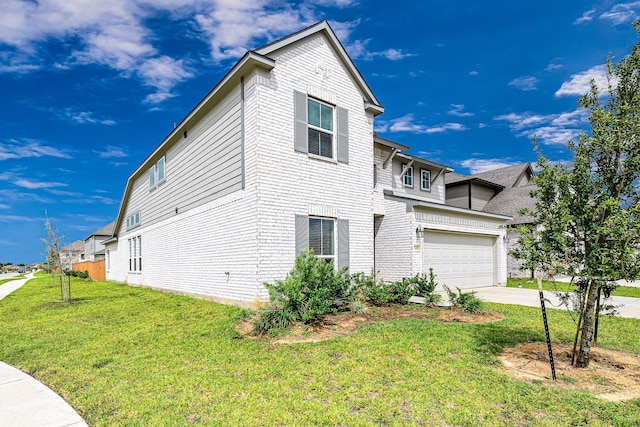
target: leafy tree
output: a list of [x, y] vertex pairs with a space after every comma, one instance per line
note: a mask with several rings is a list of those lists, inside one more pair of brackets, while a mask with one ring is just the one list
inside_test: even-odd
[[[607, 295], [617, 286], [615, 281], [621, 279], [634, 280], [640, 276], [640, 198], [638, 189], [640, 184], [640, 42], [636, 42], [629, 55], [616, 63], [607, 57], [607, 86], [601, 89], [592, 81], [590, 91], [580, 99], [579, 106], [589, 110], [590, 133], [581, 133], [577, 141], [570, 141], [567, 146], [574, 158], [569, 164], [551, 163], [540, 151], [535, 140], [539, 172], [534, 179], [537, 188], [531, 192], [536, 201], [535, 212], [530, 212], [538, 226], [521, 228], [520, 248], [513, 253], [526, 262], [523, 268], [534, 269], [540, 274], [578, 276], [582, 294], [575, 340], [581, 345], [574, 364], [578, 367], [588, 367], [597, 317], [597, 304], [601, 290]], [[640, 20], [633, 25], [640, 36]]]

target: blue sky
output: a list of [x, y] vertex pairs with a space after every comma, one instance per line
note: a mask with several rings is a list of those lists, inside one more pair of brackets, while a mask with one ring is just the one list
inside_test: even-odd
[[230, 68], [244, 52], [324, 19], [329, 21], [386, 111], [375, 122], [379, 135], [412, 147], [412, 153], [453, 167], [459, 173], [472, 173], [536, 159], [529, 141], [536, 133], [546, 154], [553, 160], [567, 160], [564, 144], [586, 126], [586, 113], [577, 108], [578, 97], [588, 91], [589, 80], [604, 81], [604, 60], [609, 52], [616, 60], [626, 55], [638, 38], [631, 25], [640, 13], [640, 2], [593, 1], [433, 0], [413, 1], [323, 0], [288, 2], [260, 0], [4, 0], [0, 24], [0, 262], [28, 263], [42, 260], [45, 212], [67, 243], [83, 238], [115, 218], [127, 177]]

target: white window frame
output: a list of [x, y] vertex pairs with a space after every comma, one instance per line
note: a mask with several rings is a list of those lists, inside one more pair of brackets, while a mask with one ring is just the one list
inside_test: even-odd
[[149, 186], [150, 190], [154, 189], [164, 182], [165, 182], [166, 178], [166, 156], [162, 156], [160, 159], [149, 168]]
[[406, 173], [402, 176], [403, 186], [406, 187], [413, 188], [413, 166], [411, 166], [407, 168], [407, 164], [402, 164], [401, 166], [401, 170], [404, 171], [406, 167]]
[[[322, 259], [329, 263], [336, 265], [337, 252], [337, 222], [335, 218], [309, 216], [309, 240], [308, 244], [309, 248], [314, 249], [314, 253], [317, 258]], [[321, 247], [319, 253], [312, 247], [311, 242], [312, 238], [311, 234], [313, 229], [312, 226], [312, 221], [317, 221], [320, 220], [320, 234], [319, 239]], [[332, 223], [331, 249], [331, 253], [325, 253], [323, 245], [324, 241], [323, 225], [328, 222]]]
[[140, 212], [138, 211], [126, 217], [126, 227], [127, 229], [131, 229], [140, 226]]
[[[314, 98], [307, 98], [307, 124], [308, 130], [313, 130], [331, 136], [331, 156], [321, 154], [320, 143], [318, 147], [318, 153], [313, 153], [311, 149], [311, 139], [308, 135], [307, 148], [309, 155], [323, 159], [328, 159], [335, 160], [337, 155], [336, 138], [336, 107], [332, 105]], [[316, 126], [309, 123], [309, 104], [313, 102], [319, 104], [321, 107], [324, 106], [331, 108], [332, 115], [331, 130], [325, 128], [320, 126]], [[322, 118], [322, 114], [320, 112], [320, 119]]]
[[[431, 171], [427, 169], [421, 169], [420, 176], [420, 189], [423, 191], [431, 191]], [[427, 184], [426, 188], [425, 186], [425, 181]], [[426, 173], [426, 178], [425, 176]]]
[[129, 272], [135, 273], [142, 272], [142, 250], [141, 235], [128, 239], [129, 255]]

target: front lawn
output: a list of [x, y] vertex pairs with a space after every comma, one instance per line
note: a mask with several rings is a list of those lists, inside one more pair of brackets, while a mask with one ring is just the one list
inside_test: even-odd
[[[389, 320], [368, 325], [353, 334], [315, 343], [279, 344], [266, 339], [245, 339], [234, 327], [246, 312], [237, 308], [114, 283], [72, 281], [73, 304], [65, 305], [59, 302], [59, 286], [46, 277], [32, 280], [0, 302], [0, 360], [28, 372], [63, 396], [91, 425], [481, 425], [638, 425], [640, 421], [640, 399], [619, 403], [603, 401], [586, 392], [568, 390], [539, 381], [515, 380], [497, 370], [499, 354], [506, 348], [523, 342], [544, 341], [539, 309], [487, 303], [486, 308], [506, 315], [504, 320], [482, 324], [448, 323], [437, 320], [408, 318]], [[640, 355], [640, 319], [602, 318], [599, 345]], [[571, 342], [575, 328], [564, 311], [548, 310], [551, 332], [554, 341]]]
[[[543, 290], [563, 292], [571, 292], [575, 289], [575, 285], [567, 282], [543, 280]], [[612, 296], [631, 297], [640, 298], [640, 287], [623, 286], [619, 286], [612, 292]], [[537, 281], [533, 280], [525, 279], [509, 278], [507, 282], [507, 287], [521, 287], [527, 289], [538, 289]]]

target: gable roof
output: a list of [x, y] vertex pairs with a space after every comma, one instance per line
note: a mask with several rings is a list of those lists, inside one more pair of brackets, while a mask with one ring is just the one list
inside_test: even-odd
[[61, 249], [64, 252], [79, 252], [84, 251], [85, 245], [84, 246], [84, 241], [80, 240], [77, 240], [65, 246]]
[[160, 153], [164, 151], [179, 140], [180, 136], [195, 119], [203, 109], [213, 106], [218, 98], [223, 95], [228, 88], [239, 83], [244, 75], [254, 68], [259, 68], [269, 71], [276, 66], [275, 60], [267, 56], [278, 50], [315, 34], [322, 33], [328, 39], [364, 96], [364, 108], [375, 115], [382, 114], [384, 110], [330, 26], [327, 21], [323, 20], [297, 32], [256, 49], [247, 51], [215, 86], [211, 90], [164, 139], [134, 171], [127, 180], [121, 201], [113, 228], [109, 234], [111, 238], [105, 242], [110, 242], [116, 238], [116, 231], [124, 218], [124, 208], [127, 204], [134, 181], [147, 171]]
[[346, 68], [351, 75], [365, 97], [365, 109], [372, 111], [376, 115], [383, 113], [384, 109], [381, 105], [371, 89], [337, 37], [327, 20], [323, 20], [297, 32], [270, 43], [253, 51], [261, 55], [267, 56], [280, 49], [293, 44], [303, 39], [318, 33], [324, 33], [330, 43], [337, 53]]
[[535, 210], [535, 200], [529, 193], [537, 187], [533, 183], [528, 185], [506, 188], [497, 194], [484, 206], [483, 211], [510, 216], [513, 218], [506, 223], [510, 225], [534, 223], [534, 219], [529, 215], [522, 215], [518, 213], [521, 209], [526, 208], [532, 211]]
[[528, 174], [528, 176], [533, 175], [533, 169], [530, 163], [526, 163], [518, 164], [511, 166], [489, 171], [479, 173], [472, 175], [475, 178], [491, 182], [502, 186], [506, 188], [515, 186], [523, 175]]
[[111, 222], [95, 231], [85, 238], [85, 240], [86, 240], [93, 236], [112, 236], [115, 228], [116, 222], [115, 220]]

